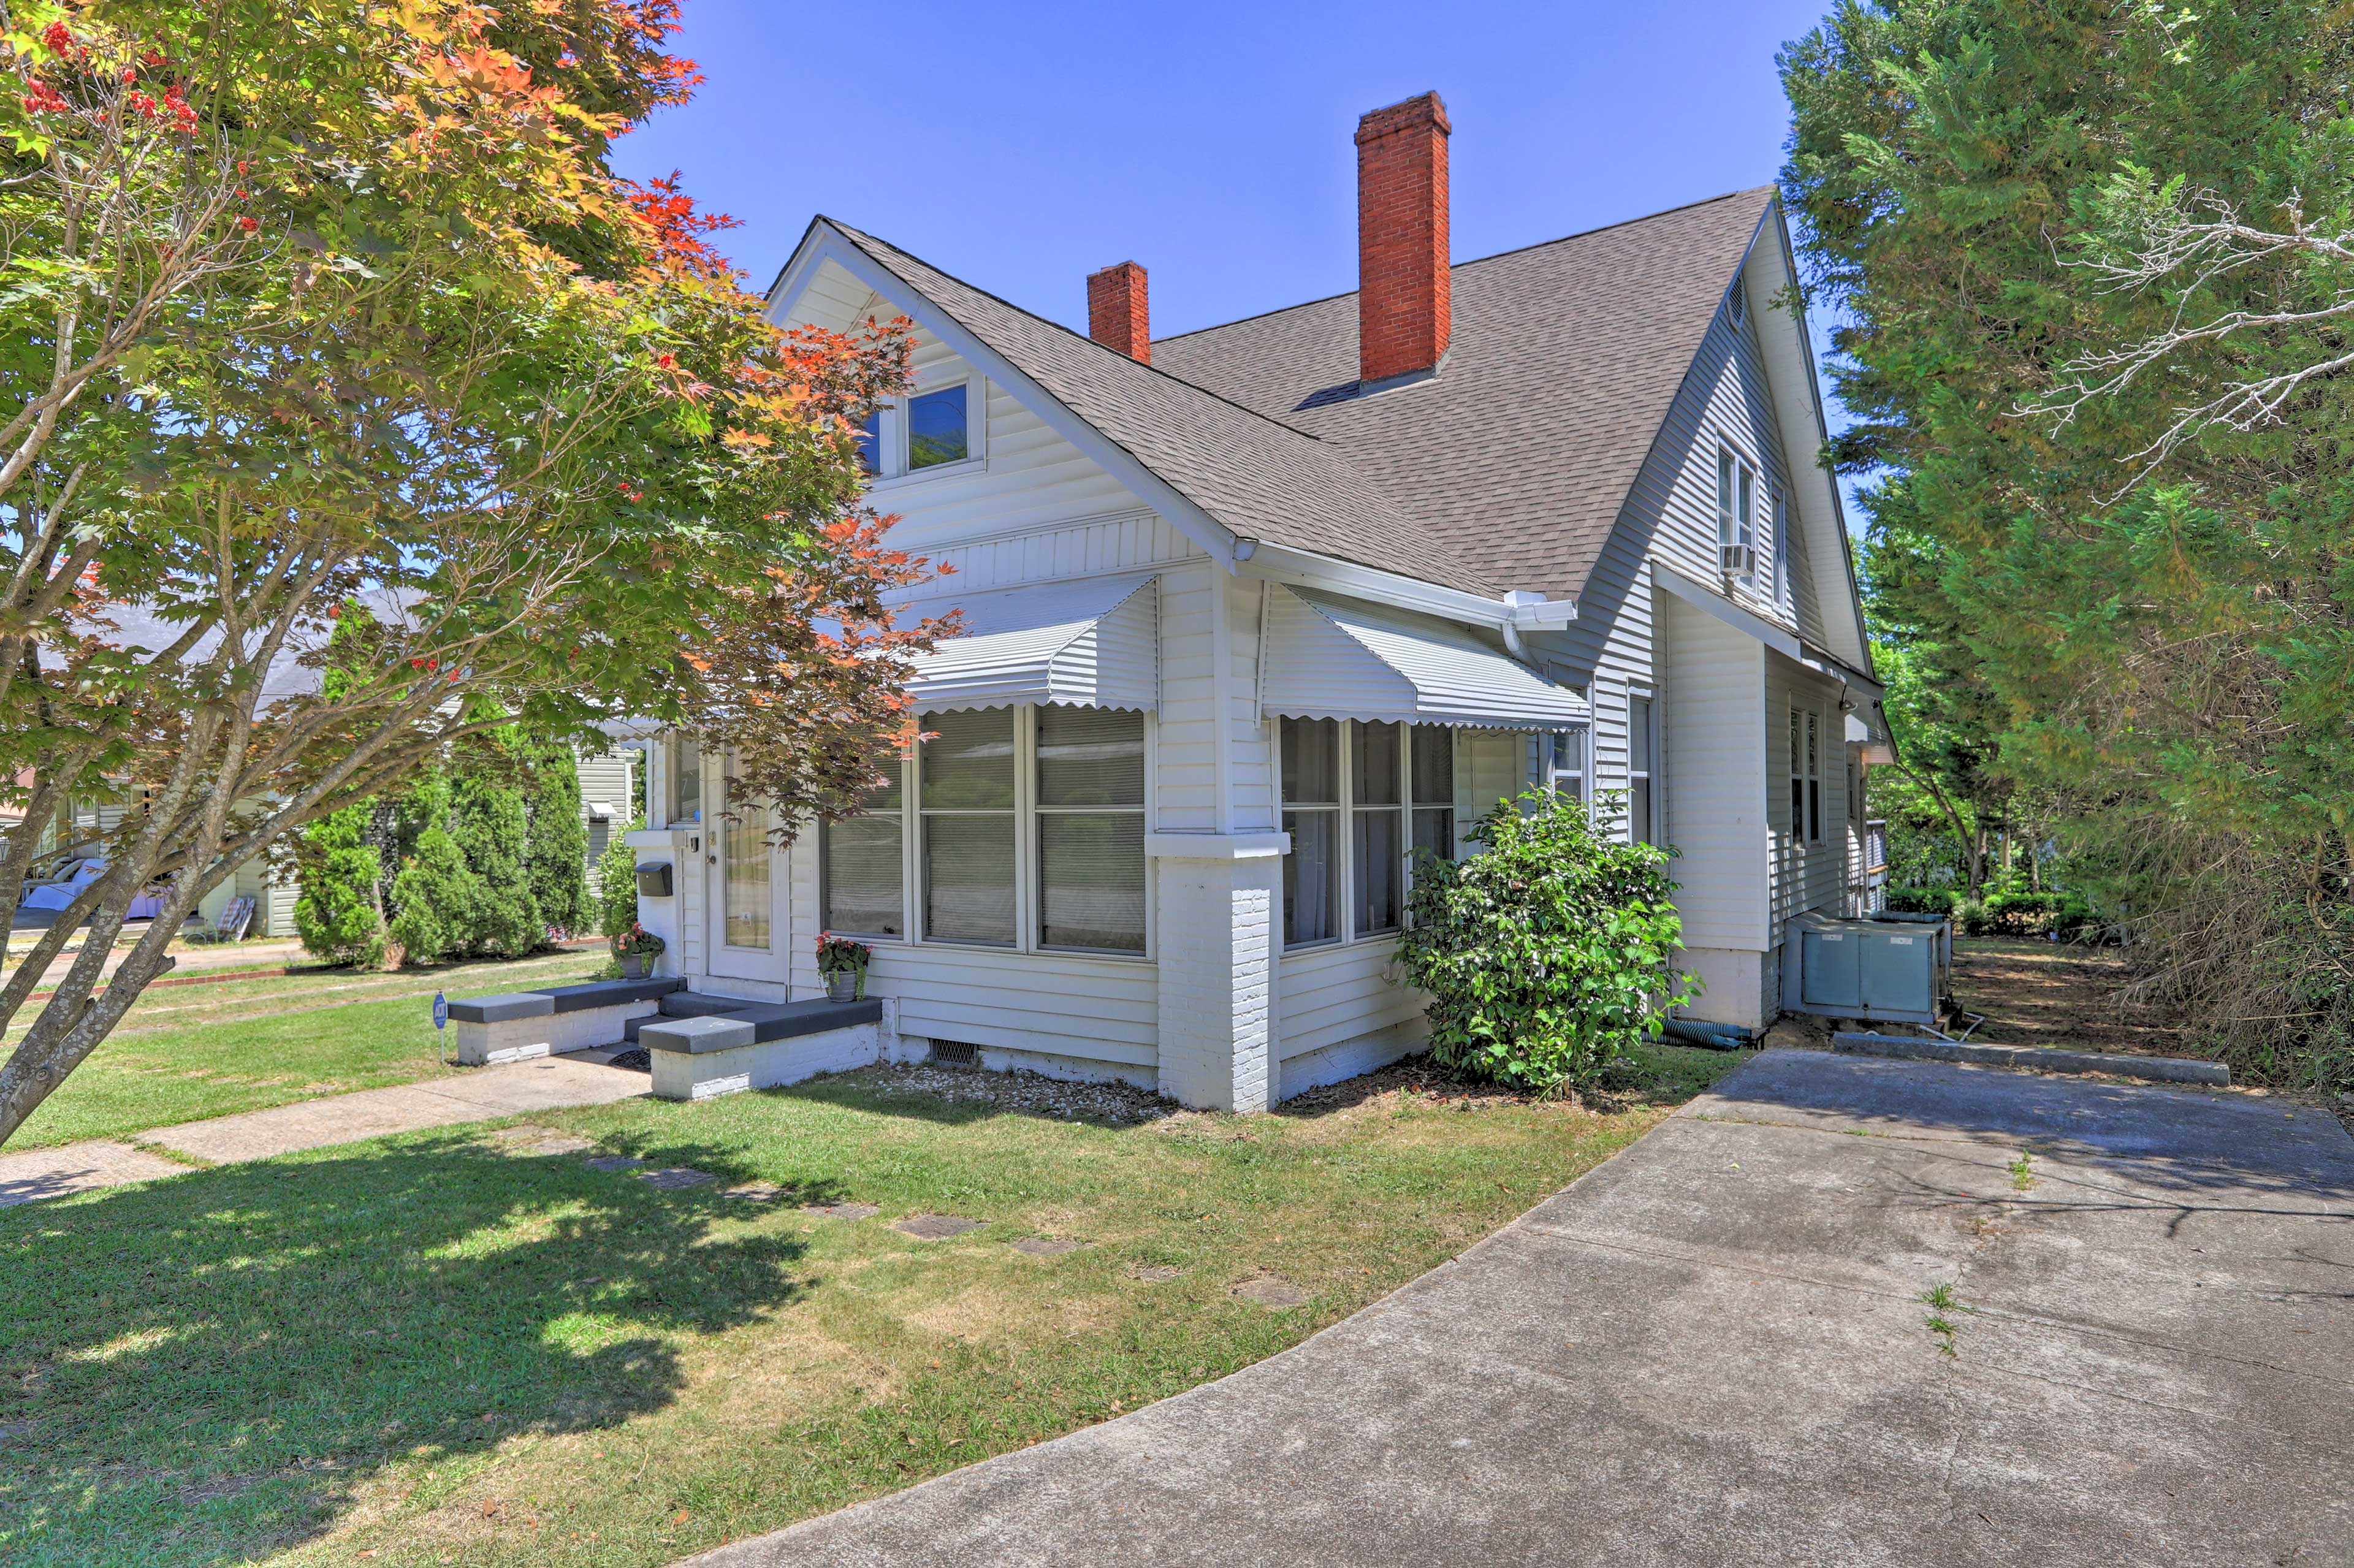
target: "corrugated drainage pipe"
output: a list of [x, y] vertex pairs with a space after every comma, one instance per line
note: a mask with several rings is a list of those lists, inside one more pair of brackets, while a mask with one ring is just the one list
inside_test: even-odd
[[1720, 1050], [1737, 1050], [1748, 1048], [1755, 1044], [1752, 1033], [1740, 1027], [1697, 1021], [1670, 1018], [1663, 1021], [1663, 1037], [1683, 1044]]

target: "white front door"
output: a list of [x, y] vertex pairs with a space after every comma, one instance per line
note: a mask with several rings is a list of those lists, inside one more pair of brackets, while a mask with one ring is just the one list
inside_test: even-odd
[[718, 779], [715, 810], [705, 813], [706, 842], [712, 851], [708, 927], [712, 934], [710, 972], [715, 976], [788, 984], [790, 950], [788, 857], [775, 847], [769, 834], [773, 814], [757, 807], [740, 809], [730, 794], [732, 780]]

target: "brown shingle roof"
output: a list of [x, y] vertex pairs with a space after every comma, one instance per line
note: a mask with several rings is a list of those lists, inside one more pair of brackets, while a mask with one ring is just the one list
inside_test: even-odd
[[919, 292], [1108, 439], [1124, 449], [1184, 497], [1236, 535], [1481, 592], [1500, 591], [1454, 557], [1353, 460], [1302, 430], [1122, 355], [975, 288], [881, 240], [831, 219], [821, 219], [882, 267]]
[[1774, 193], [1764, 186], [1452, 268], [1453, 340], [1438, 376], [1364, 397], [1356, 397], [1358, 309], [1353, 292], [1153, 343], [1155, 366], [1310, 434], [1376, 484], [1470, 575], [1500, 588], [1540, 589], [1555, 598], [1579, 595]]

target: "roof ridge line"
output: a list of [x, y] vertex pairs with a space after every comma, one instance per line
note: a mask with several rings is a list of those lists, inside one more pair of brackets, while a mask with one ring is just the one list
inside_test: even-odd
[[[1770, 189], [1778, 193], [1778, 186], [1770, 184], [1727, 192], [1561, 236], [1449, 263], [1449, 274], [1470, 267], [1674, 215], [1698, 207]], [[1182, 338], [1231, 327], [1344, 298], [1362, 291], [1353, 289], [1278, 307], [1151, 340], [1155, 343], [1175, 342]]]
[[[822, 221], [848, 235], [888, 247], [1005, 308], [1060, 332], [1107, 355], [1212, 399], [1244, 415], [1310, 441], [1339, 458], [1339, 451], [1310, 432], [1239, 403], [1220, 393], [1108, 347], [1059, 322], [1042, 315], [955, 274], [896, 245], [820, 213], [814, 221]], [[1369, 484], [1373, 482], [1359, 471], [1359, 478]]]

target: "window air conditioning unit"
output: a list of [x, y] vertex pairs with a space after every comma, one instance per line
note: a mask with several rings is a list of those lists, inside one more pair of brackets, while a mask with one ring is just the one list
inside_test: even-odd
[[1745, 544], [1721, 544], [1719, 547], [1720, 566], [1723, 574], [1727, 577], [1746, 577], [1755, 570], [1755, 551], [1753, 546]]

